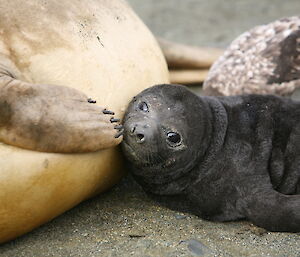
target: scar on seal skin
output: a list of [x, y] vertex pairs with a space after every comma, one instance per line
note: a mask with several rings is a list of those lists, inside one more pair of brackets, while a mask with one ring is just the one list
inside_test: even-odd
[[14, 73], [17, 69], [12, 62], [0, 55], [0, 141], [10, 145], [32, 150], [47, 152], [59, 152], [63, 153], [96, 151], [105, 148], [111, 147], [120, 143], [123, 130], [121, 125], [115, 126], [121, 121], [115, 117], [113, 112], [97, 105], [95, 100], [90, 99], [83, 93], [70, 87], [53, 85], [31, 84], [17, 79]]
[[124, 152], [129, 161], [132, 173], [135, 178], [150, 195], [171, 208], [182, 211], [187, 211], [213, 221], [230, 221], [240, 219], [247, 219], [259, 226], [271, 231], [281, 231], [300, 232], [300, 102], [271, 95], [251, 95], [220, 97], [199, 97], [181, 85], [157, 85], [142, 92], [132, 100], [124, 117], [124, 140], [122, 144]]

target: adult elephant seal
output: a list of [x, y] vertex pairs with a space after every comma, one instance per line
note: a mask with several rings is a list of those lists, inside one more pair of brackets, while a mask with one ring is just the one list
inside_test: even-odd
[[123, 145], [125, 153], [131, 163], [134, 176], [146, 191], [171, 207], [186, 211], [190, 211], [195, 214], [214, 221], [228, 221], [246, 218], [255, 224], [271, 231], [283, 231], [300, 232], [300, 102], [273, 96], [251, 95], [224, 97], [198, 97], [183, 86], [173, 85], [158, 85], [144, 91], [135, 97], [130, 104], [124, 118], [124, 124], [125, 128]]
[[165, 61], [157, 44], [152, 35], [125, 2], [117, 0], [106, 1], [102, 0], [49, 0], [45, 1], [31, 0], [25, 1], [21, 0], [7, 1], [2, 0], [0, 4], [0, 192], [0, 242], [6, 241], [24, 233], [62, 213], [87, 198], [106, 189], [116, 182], [122, 174], [122, 162], [117, 149], [113, 147], [120, 142], [118, 121], [132, 96], [153, 84], [168, 81], [168, 74]]

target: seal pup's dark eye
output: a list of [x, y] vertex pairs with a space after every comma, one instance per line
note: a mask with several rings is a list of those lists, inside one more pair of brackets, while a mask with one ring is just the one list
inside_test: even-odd
[[148, 106], [146, 102], [142, 102], [138, 104], [138, 108], [143, 111], [146, 112], [150, 111], [149, 110]]
[[167, 139], [171, 144], [175, 144], [176, 145], [180, 143], [181, 141], [181, 137], [178, 133], [174, 132], [168, 132], [167, 135]]

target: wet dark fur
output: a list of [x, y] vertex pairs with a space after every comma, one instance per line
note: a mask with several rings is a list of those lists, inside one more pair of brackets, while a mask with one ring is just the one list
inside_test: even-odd
[[[133, 175], [146, 191], [160, 201], [175, 209], [187, 211], [208, 219], [218, 221], [227, 221], [245, 218], [251, 221], [255, 224], [271, 231], [283, 231], [300, 232], [300, 102], [274, 96], [249, 95], [226, 97], [199, 97], [189, 91], [185, 87], [173, 85], [159, 85], [146, 90], [139, 94], [130, 104], [124, 119], [125, 132], [123, 146], [124, 151], [131, 164], [131, 168]], [[177, 147], [170, 147], [166, 142], [166, 132], [175, 130], [182, 135], [182, 144]], [[138, 104], [145, 101], [150, 109], [146, 112], [139, 109]], [[145, 141], [138, 143], [137, 134], [145, 135]]]

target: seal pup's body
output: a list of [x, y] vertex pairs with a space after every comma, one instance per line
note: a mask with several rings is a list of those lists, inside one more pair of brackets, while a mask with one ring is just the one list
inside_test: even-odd
[[156, 195], [158, 199], [177, 209], [186, 210], [208, 219], [218, 221], [226, 221], [247, 218], [257, 225], [272, 231], [300, 231], [300, 102], [274, 96], [251, 95], [224, 97], [201, 97], [197, 96], [182, 86], [170, 85], [159, 85], [144, 91], [134, 98], [130, 104], [124, 119], [124, 134], [123, 149], [131, 164], [134, 176], [147, 192]]

